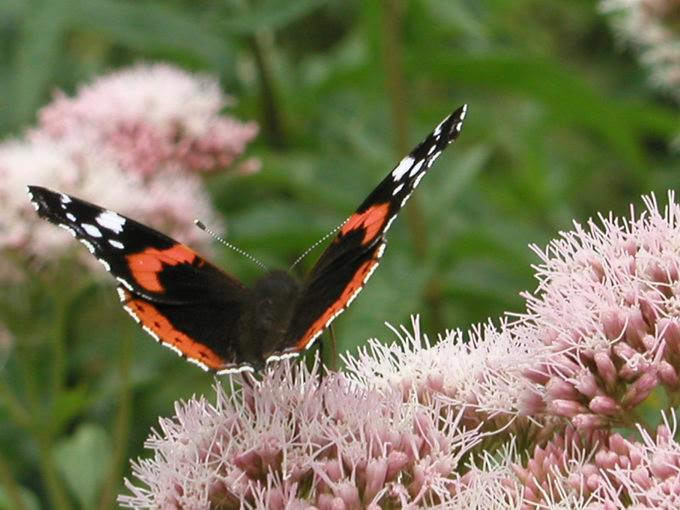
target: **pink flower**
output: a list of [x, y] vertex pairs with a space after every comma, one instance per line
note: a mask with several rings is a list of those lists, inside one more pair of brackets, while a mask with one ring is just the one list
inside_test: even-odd
[[679, 88], [680, 84], [680, 50], [678, 46], [679, 41], [677, 28], [674, 23], [679, 13], [677, 1], [669, 0], [601, 0], [601, 10], [610, 15], [613, 25], [621, 39], [632, 46], [639, 53], [641, 63], [649, 70], [651, 84], [671, 94], [676, 100], [680, 100]]
[[452, 477], [463, 455], [479, 441], [478, 433], [461, 428], [460, 416], [436, 404], [422, 405], [416, 401], [404, 402], [400, 394], [363, 386], [339, 374], [328, 374], [320, 383], [315, 368], [310, 374], [302, 364], [283, 363], [265, 374], [260, 383], [245, 375], [228, 393], [218, 384], [216, 405], [212, 405], [202, 398], [176, 404], [176, 418], [160, 420], [160, 432], [153, 434], [146, 444], [154, 453], [152, 458], [133, 462], [133, 473], [138, 482], [125, 481], [131, 494], [118, 498], [121, 505], [133, 508], [176, 508], [189, 509], [228, 508], [320, 508], [413, 508], [443, 503], [451, 497]]
[[[18, 250], [39, 260], [56, 259], [75, 246], [69, 236], [38, 218], [27, 199], [25, 188], [27, 184], [42, 185], [80, 197], [134, 218], [185, 242], [207, 246], [210, 238], [193, 226], [193, 220], [200, 219], [218, 231], [220, 226], [196, 170], [213, 170], [229, 166], [258, 131], [253, 123], [244, 124], [220, 114], [228, 99], [221, 91], [216, 80], [200, 75], [192, 75], [168, 65], [157, 64], [145, 66], [140, 65], [99, 79], [72, 98], [60, 95], [40, 112], [41, 124], [22, 140], [9, 140], [0, 145], [0, 200], [4, 206], [0, 224], [0, 250]], [[243, 172], [257, 171], [258, 161], [250, 160], [243, 164]]]
[[637, 219], [623, 220], [601, 217], [599, 226], [591, 220], [586, 230], [577, 224], [574, 231], [564, 233], [544, 251], [535, 249], [544, 262], [536, 267], [539, 286], [535, 294], [526, 294], [528, 314], [523, 317], [524, 324], [535, 330], [535, 335], [545, 346], [536, 362], [539, 368], [528, 374], [544, 394], [548, 413], [570, 419], [578, 428], [589, 429], [615, 425], [629, 425], [629, 411], [642, 403], [657, 386], [664, 385], [670, 390], [677, 390], [680, 365], [680, 319], [676, 293], [680, 291], [680, 261], [675, 248], [680, 232], [680, 209], [670, 193], [668, 206], [661, 212], [653, 196], [645, 199], [647, 210]]
[[642, 441], [629, 440], [616, 433], [600, 430], [583, 434], [571, 427], [556, 435], [544, 445], [535, 447], [528, 457], [518, 450], [518, 441], [511, 441], [493, 453], [485, 452], [480, 459], [470, 461], [467, 471], [455, 484], [456, 504], [446, 508], [492, 508], [617, 510], [623, 508], [677, 508], [680, 501], [680, 446], [674, 439], [676, 424], [674, 414], [670, 423], [666, 418], [654, 437], [640, 428]]
[[[345, 361], [349, 377], [365, 385], [389, 388], [402, 394], [406, 402], [415, 394], [421, 403], [437, 402], [463, 412], [465, 423], [471, 427], [482, 426], [488, 433], [506, 427], [520, 416], [531, 416], [544, 408], [542, 398], [524, 374], [533, 364], [532, 351], [540, 346], [531, 335], [532, 331], [520, 324], [510, 327], [504, 322], [499, 329], [490, 323], [475, 327], [465, 335], [460, 331], [449, 331], [434, 345], [421, 333], [418, 317], [413, 317], [412, 322], [413, 333], [403, 327], [399, 330], [393, 329], [399, 340], [388, 345], [371, 339], [367, 347], [360, 350], [357, 357], [346, 356]], [[530, 426], [522, 420], [518, 427]]]
[[16, 250], [41, 260], [54, 260], [76, 249], [87, 260], [91, 259], [67, 233], [40, 219], [35, 213], [26, 194], [26, 184], [44, 185], [83, 198], [147, 223], [183, 241], [203, 245], [204, 250], [211, 240], [193, 225], [193, 220], [199, 218], [212, 225], [220, 226], [199, 178], [190, 174], [160, 174], [148, 179], [122, 171], [117, 163], [101, 152], [86, 132], [79, 135], [75, 133], [57, 140], [36, 133], [27, 140], [10, 141], [0, 145], [0, 200], [3, 204], [3, 214], [0, 218], [0, 249]]
[[[97, 79], [90, 85], [81, 88], [73, 99], [58, 92], [53, 102], [40, 111], [40, 129], [56, 140], [75, 132], [92, 131], [97, 142], [124, 170], [146, 176], [170, 169], [209, 171], [226, 168], [241, 154], [257, 133], [257, 126], [253, 123], [242, 123], [230, 117], [221, 115], [221, 111], [230, 103], [230, 99], [223, 94], [216, 80], [206, 75], [193, 75], [167, 64], [136, 65]], [[257, 165], [252, 162], [245, 166], [250, 171]]]
[[608, 474], [613, 480], [611, 486], [620, 487], [629, 498], [633, 505], [645, 506], [655, 508], [680, 508], [680, 444], [675, 440], [677, 429], [676, 413], [672, 413], [670, 420], [664, 414], [664, 421], [657, 429], [655, 438], [640, 426], [639, 431], [643, 441], [634, 443], [623, 441], [626, 445], [628, 453], [624, 461], [617, 459], [608, 468]]
[[680, 209], [671, 193], [668, 206], [661, 212], [653, 198], [646, 199], [646, 213], [626, 221], [609, 217], [563, 234], [540, 253], [543, 260], [536, 268], [540, 285], [535, 293], [526, 295], [528, 311], [514, 320], [472, 329], [466, 339], [461, 332], [449, 332], [433, 345], [421, 332], [416, 318], [411, 329], [395, 330], [399, 341], [387, 346], [373, 341], [355, 357], [346, 356], [347, 374], [329, 374], [321, 383], [301, 365], [284, 364], [264, 374], [261, 382], [241, 378], [228, 397], [220, 386], [215, 407], [201, 399], [178, 405], [175, 419], [161, 421], [162, 430], [148, 440], [155, 456], [132, 464], [137, 483], [126, 482], [131, 494], [120, 498], [122, 505], [137, 508], [288, 508], [548, 508], [608, 509], [653, 507], [676, 508], [680, 500], [680, 446], [674, 439], [676, 426], [665, 421], [654, 438], [639, 425], [642, 442], [612, 431], [615, 425], [634, 426], [632, 411], [659, 385], [676, 392], [680, 365], [680, 311], [675, 294], [680, 291], [680, 258], [676, 252], [680, 233]]
[[536, 447], [532, 456], [524, 464], [514, 463], [512, 468], [522, 487], [522, 491], [517, 493], [525, 506], [551, 508], [569, 502], [580, 501], [588, 503], [587, 508], [676, 508], [680, 502], [680, 445], [673, 439], [676, 428], [674, 415], [671, 426], [666, 420], [660, 425], [654, 438], [640, 427], [643, 442], [627, 440], [619, 434], [600, 430], [580, 436], [575, 429], [570, 428], [558, 435], [544, 447]]

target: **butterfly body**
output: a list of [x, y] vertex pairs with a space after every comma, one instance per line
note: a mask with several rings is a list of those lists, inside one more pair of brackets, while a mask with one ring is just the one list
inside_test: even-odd
[[286, 335], [300, 295], [300, 285], [298, 281], [285, 271], [272, 271], [257, 281], [253, 286], [248, 307], [244, 315], [242, 336], [239, 340], [240, 353], [244, 360], [248, 360], [257, 368], [263, 366], [268, 358], [276, 352], [281, 352], [285, 347]]
[[75, 197], [36, 186], [29, 186], [29, 195], [39, 215], [65, 229], [85, 245], [117, 280], [119, 295], [125, 309], [151, 335], [164, 345], [205, 369], [222, 373], [258, 370], [271, 361], [297, 355], [309, 347], [340, 313], [345, 310], [361, 290], [378, 265], [386, 246], [385, 234], [421, 179], [442, 151], [459, 135], [467, 109], [463, 106], [451, 114], [386, 176], [342, 226], [306, 277], [301, 282], [285, 271], [270, 271], [249, 287], [212, 264], [187, 246], [151, 228], [119, 214]]

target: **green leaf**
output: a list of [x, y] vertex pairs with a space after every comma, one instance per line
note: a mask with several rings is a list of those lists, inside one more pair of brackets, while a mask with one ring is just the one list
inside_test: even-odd
[[77, 8], [71, 15], [74, 27], [106, 35], [115, 41], [143, 51], [165, 52], [172, 50], [186, 52], [219, 69], [231, 66], [232, 58], [228, 41], [212, 30], [206, 21], [165, 3], [157, 2], [116, 1], [108, 0], [79, 0]]
[[3, 2], [0, 2], [0, 18], [8, 18], [23, 15], [27, 8], [27, 3], [20, 0], [3, 0]]
[[[38, 498], [30, 491], [22, 487], [18, 487], [18, 495], [25, 510], [40, 510], [41, 507]], [[16, 510], [16, 506], [8, 494], [4, 487], [0, 486], [0, 510]]]
[[447, 153], [441, 169], [435, 169], [429, 177], [430, 182], [426, 184], [433, 190], [424, 205], [430, 213], [440, 212], [445, 215], [449, 215], [456, 204], [460, 196], [466, 192], [488, 163], [491, 153], [490, 149], [485, 143], [462, 153], [454, 148], [455, 156]]
[[18, 125], [25, 123], [34, 113], [46, 93], [55, 68], [59, 60], [59, 54], [65, 34], [71, 2], [67, 0], [33, 1], [30, 14], [24, 19], [13, 69], [8, 71], [13, 77], [11, 100], [8, 104], [1, 102], [0, 107], [5, 107], [12, 112], [13, 124]]
[[[459, 57], [453, 57], [449, 51], [429, 56], [432, 65], [432, 72], [448, 79], [452, 75], [460, 77], [460, 81], [472, 86], [487, 87], [509, 91], [541, 100], [551, 114], [553, 121], [561, 126], [569, 124], [589, 129], [603, 137], [620, 154], [637, 166], [641, 171], [646, 169], [638, 140], [640, 135], [639, 125], [641, 114], [637, 114], [637, 118], [631, 115], [632, 105], [620, 100], [614, 101], [585, 81], [582, 77], [551, 61], [540, 58], [527, 58], [519, 56], [491, 54]], [[675, 120], [661, 112], [646, 113], [649, 118], [646, 123], [660, 129], [675, 129]], [[415, 57], [411, 65], [418, 65]]]
[[102, 427], [92, 424], [86, 424], [80, 426], [72, 436], [59, 442], [55, 449], [56, 463], [70, 490], [80, 503], [81, 508], [94, 508], [107, 470], [112, 453], [112, 448], [110, 439]]
[[85, 386], [81, 386], [69, 389], [62, 392], [58, 395], [54, 403], [54, 407], [52, 415], [52, 425], [56, 431], [60, 430], [62, 426], [82, 412], [91, 402], [88, 395], [88, 392]]
[[408, 317], [425, 311], [422, 302], [422, 297], [433, 269], [427, 262], [416, 264], [404, 253], [399, 251], [396, 243], [389, 242], [386, 251], [386, 256], [378, 271], [370, 280], [349, 309], [338, 320], [338, 345], [340, 353], [345, 352], [355, 354], [358, 346], [364, 346], [369, 338], [391, 339], [392, 335], [385, 325], [386, 321], [395, 326], [402, 324], [409, 324]]
[[332, 0], [290, 0], [286, 2], [282, 2], [279, 0], [271, 0], [260, 4], [255, 8], [222, 23], [222, 28], [228, 32], [238, 34], [251, 34], [257, 30], [266, 29], [270, 29], [274, 30], [290, 24], [318, 9]]

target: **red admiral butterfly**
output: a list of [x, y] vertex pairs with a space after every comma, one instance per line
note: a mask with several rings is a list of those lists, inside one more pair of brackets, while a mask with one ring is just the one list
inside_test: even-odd
[[223, 272], [188, 247], [145, 225], [77, 198], [36, 186], [28, 186], [29, 194], [40, 216], [66, 229], [86, 246], [119, 281], [118, 291], [124, 307], [145, 330], [160, 342], [205, 369], [222, 373], [258, 370], [270, 361], [293, 356], [310, 347], [331, 322], [349, 306], [378, 265], [385, 248], [385, 235], [392, 222], [426, 172], [445, 148], [458, 137], [468, 108], [465, 104], [445, 119], [390, 172], [340, 228], [339, 232], [301, 283], [284, 271], [269, 272], [248, 289], [236, 278]]

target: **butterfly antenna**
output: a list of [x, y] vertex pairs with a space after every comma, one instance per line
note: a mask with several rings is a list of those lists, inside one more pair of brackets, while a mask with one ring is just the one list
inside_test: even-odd
[[199, 220], [195, 220], [194, 223], [198, 228], [209, 234], [220, 242], [227, 247], [238, 253], [242, 255], [266, 271], [269, 271], [267, 267], [260, 261], [250, 254], [233, 245], [225, 240], [220, 236], [216, 233], [207, 227], [204, 223]]
[[326, 234], [320, 239], [318, 240], [297, 258], [294, 263], [290, 266], [289, 271], [291, 270], [319, 245], [323, 243], [337, 232], [347, 221], [347, 219]]

